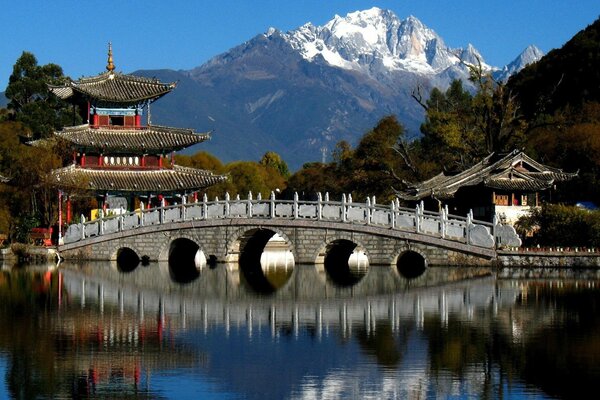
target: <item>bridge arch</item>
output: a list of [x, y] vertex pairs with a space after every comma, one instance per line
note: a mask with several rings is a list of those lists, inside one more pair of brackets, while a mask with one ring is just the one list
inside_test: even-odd
[[[293, 243], [287, 234], [276, 228], [270, 227], [249, 227], [237, 230], [232, 236], [227, 249], [227, 258], [229, 262], [237, 262], [239, 266], [240, 276], [254, 290], [260, 293], [269, 294], [281, 289], [289, 283], [294, 270], [295, 259]], [[266, 256], [277, 258], [271, 263]], [[270, 240], [277, 236], [277, 241]], [[268, 247], [268, 254], [264, 254]]]
[[159, 261], [163, 261], [162, 266], [168, 269], [168, 274], [173, 281], [184, 284], [194, 281], [200, 276], [201, 270], [207, 266], [207, 258], [202, 247], [195, 238], [190, 235], [182, 234], [177, 234], [169, 237], [162, 246], [159, 252]]
[[423, 274], [428, 267], [427, 256], [417, 249], [407, 248], [398, 253], [398, 254], [395, 258], [394, 264], [398, 273], [403, 277], [409, 279], [417, 278]]
[[370, 256], [368, 248], [351, 232], [338, 232], [327, 239], [318, 249], [314, 256], [315, 264], [322, 265], [328, 277], [335, 285], [345, 287], [353, 286], [360, 282], [368, 272], [370, 261]]
[[120, 271], [125, 273], [130, 272], [136, 269], [139, 265], [141, 261], [141, 258], [138, 251], [130, 246], [119, 246], [114, 252], [111, 256], [111, 260], [115, 261], [115, 265], [116, 269]]

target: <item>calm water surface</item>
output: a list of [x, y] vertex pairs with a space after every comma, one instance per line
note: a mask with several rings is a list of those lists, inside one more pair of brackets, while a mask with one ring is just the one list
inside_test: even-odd
[[0, 278], [0, 398], [34, 399], [38, 398], [239, 399], [576, 399], [595, 390], [600, 377], [600, 275], [593, 271], [566, 273], [535, 271], [496, 271], [466, 268], [430, 268], [419, 278], [405, 279], [394, 268], [370, 267], [345, 286], [332, 282], [326, 270], [302, 265], [267, 273], [258, 280], [229, 264], [205, 269], [184, 283], [173, 277], [167, 266], [156, 263], [126, 271], [108, 263], [78, 265], [3, 267]]

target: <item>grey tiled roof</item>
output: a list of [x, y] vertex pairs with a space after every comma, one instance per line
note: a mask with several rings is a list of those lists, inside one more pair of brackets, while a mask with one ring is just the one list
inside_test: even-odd
[[97, 76], [82, 78], [76, 81], [69, 81], [65, 85], [59, 86], [49, 85], [49, 90], [60, 98], [66, 99], [70, 97], [75, 93], [79, 93], [85, 97], [111, 103], [134, 103], [146, 100], [154, 100], [164, 95], [172, 90], [176, 85], [176, 83], [163, 83], [156, 79], [142, 77], [111, 72], [106, 72]]
[[94, 128], [86, 124], [78, 126], [63, 128], [63, 130], [56, 132], [56, 136], [64, 139], [73, 144], [76, 148], [115, 153], [136, 151], [153, 154], [167, 153], [173, 151], [177, 151], [210, 139], [210, 134], [206, 133], [199, 134], [190, 129], [177, 128], [153, 125], [135, 129], [127, 128], [105, 127]]
[[491, 154], [472, 167], [455, 175], [447, 176], [443, 173], [439, 174], [428, 180], [413, 184], [409, 183], [406, 191], [395, 191], [399, 198], [406, 200], [420, 200], [427, 197], [434, 197], [440, 199], [454, 197], [455, 193], [463, 186], [474, 186], [480, 184], [494, 189], [505, 190], [539, 191], [550, 188], [556, 182], [566, 181], [575, 177], [579, 173], [568, 173], [556, 168], [539, 163], [520, 151], [516, 150], [503, 157], [498, 157]]
[[227, 176], [215, 175], [210, 171], [178, 166], [170, 168], [153, 169], [131, 168], [114, 169], [104, 168], [86, 168], [72, 165], [67, 167], [52, 171], [49, 177], [50, 183], [59, 188], [66, 190], [79, 190], [99, 192], [169, 193], [175, 192], [179, 193], [199, 190], [226, 180]]

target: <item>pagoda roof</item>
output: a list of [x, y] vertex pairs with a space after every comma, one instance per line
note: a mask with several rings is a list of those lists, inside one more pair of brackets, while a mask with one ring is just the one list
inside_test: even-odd
[[428, 180], [417, 183], [407, 183], [406, 191], [396, 191], [397, 196], [404, 200], [419, 200], [429, 197], [441, 199], [452, 198], [461, 187], [482, 184], [486, 187], [499, 190], [538, 191], [548, 189], [556, 182], [567, 181], [577, 176], [578, 172], [568, 173], [556, 168], [539, 163], [521, 151], [516, 150], [504, 156], [499, 156], [492, 153], [470, 168], [455, 175], [447, 175], [441, 173]]
[[81, 96], [88, 99], [96, 99], [101, 102], [112, 104], [135, 104], [146, 100], [153, 101], [168, 93], [176, 87], [176, 83], [163, 83], [157, 79], [119, 73], [111, 70], [93, 77], [84, 77], [76, 81], [70, 80], [63, 85], [48, 85], [50, 92], [65, 100], [77, 95]]
[[92, 127], [87, 124], [69, 127], [54, 133], [57, 137], [61, 138], [81, 149], [100, 149], [105, 152], [124, 152], [135, 150], [158, 154], [166, 152], [177, 151], [210, 139], [210, 133], [195, 133], [193, 129], [185, 129], [154, 125], [138, 128], [127, 128], [110, 126], [100, 127]]
[[199, 190], [224, 181], [228, 178], [223, 175], [215, 175], [211, 171], [179, 166], [174, 166], [170, 168], [150, 169], [128, 169], [88, 168], [73, 165], [52, 171], [49, 177], [50, 183], [59, 188], [66, 190], [78, 190], [115, 193], [121, 192], [138, 193], [179, 193]]

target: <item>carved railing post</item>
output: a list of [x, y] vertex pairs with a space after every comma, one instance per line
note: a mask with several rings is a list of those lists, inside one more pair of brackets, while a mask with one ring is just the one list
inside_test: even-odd
[[341, 211], [341, 218], [342, 222], [346, 222], [347, 221], [346, 210], [346, 195], [344, 194], [342, 194]]
[[496, 246], [497, 248], [499, 244], [497, 238], [496, 238], [498, 219], [496, 213], [493, 217], [492, 228], [492, 237], [494, 238], [494, 242]]
[[318, 204], [317, 205], [317, 218], [318, 220], [322, 220], [322, 214], [323, 210], [322, 197], [321, 192], [318, 192], [317, 196], [317, 200]]
[[124, 229], [124, 210], [122, 206], [121, 206], [119, 210], [118, 223], [117, 230], [119, 231], [123, 231]]
[[393, 199], [390, 205], [391, 221], [391, 228], [394, 229], [396, 228], [396, 211], [395, 202]]
[[447, 216], [443, 207], [442, 209], [441, 207], [439, 216], [440, 220], [440, 236], [441, 238], [445, 238], [446, 236], [446, 228]]
[[162, 224], [164, 223], [165, 217], [165, 201], [164, 196], [161, 200], [160, 204], [159, 223]]
[[325, 194], [325, 200], [323, 201], [327, 202], [331, 201], [329, 199], [329, 194], [327, 191]]
[[467, 244], [471, 244], [471, 238], [470, 236], [473, 216], [472, 211], [473, 210], [469, 210], [469, 213], [467, 214], [466, 227], [466, 242]]
[[208, 217], [208, 198], [206, 193], [203, 194], [202, 203], [202, 216], [205, 221]]
[[139, 224], [140, 226], [144, 226], [144, 203], [142, 202], [140, 202], [140, 215]]
[[371, 205], [371, 201], [369, 197], [367, 197], [366, 202], [366, 209], [367, 213], [366, 218], [366, 224], [369, 225], [371, 224], [371, 216], [372, 210]]
[[81, 238], [82, 240], [86, 238], [85, 233], [85, 217], [82, 213], [81, 216], [80, 220], [81, 232]]
[[271, 192], [270, 201], [270, 218], [275, 218], [276, 214], [275, 209], [275, 194], [272, 190]]
[[293, 204], [293, 217], [294, 219], [298, 219], [298, 211], [299, 207], [298, 203], [299, 199], [298, 194], [297, 192], [294, 193]]
[[225, 195], [225, 217], [229, 217], [230, 213], [230, 196], [228, 192], [226, 192]]
[[253, 196], [251, 191], [249, 191], [247, 199], [247, 212], [248, 218], [252, 218], [253, 214], [253, 206], [252, 199], [253, 201]]
[[415, 210], [415, 227], [416, 233], [420, 233], [421, 229], [421, 211], [420, 206], [421, 205], [417, 204]]
[[98, 222], [99, 226], [99, 235], [103, 235], [104, 233], [104, 210], [100, 209], [99, 214], [99, 220]]
[[185, 195], [182, 195], [181, 208], [180, 217], [182, 221], [184, 221], [186, 220], [187, 208], [186, 209], [187, 200]]

